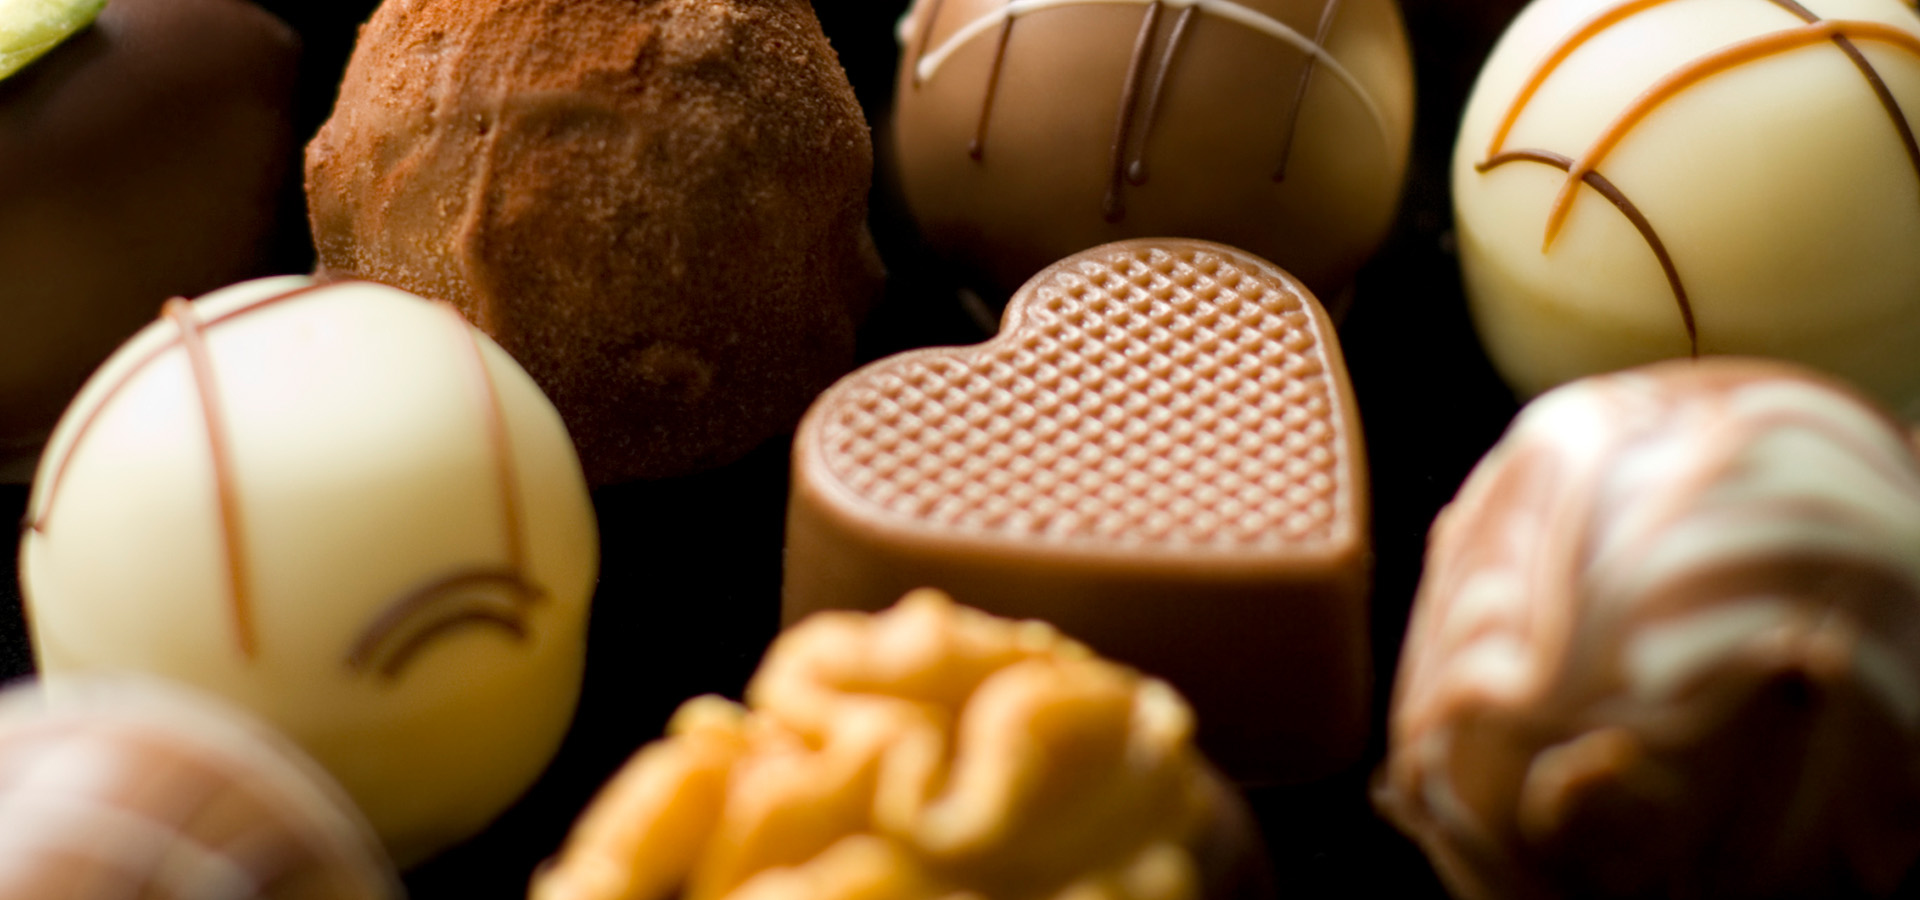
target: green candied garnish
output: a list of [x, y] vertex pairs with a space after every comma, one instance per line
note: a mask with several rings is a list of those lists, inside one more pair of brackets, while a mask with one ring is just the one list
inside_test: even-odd
[[18, 71], [94, 21], [108, 0], [0, 0], [0, 80]]

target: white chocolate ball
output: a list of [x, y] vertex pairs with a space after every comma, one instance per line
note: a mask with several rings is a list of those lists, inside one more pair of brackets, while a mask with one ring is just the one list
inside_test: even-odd
[[597, 570], [597, 528], [576, 454], [553, 407], [514, 361], [450, 309], [384, 286], [278, 278], [245, 283], [170, 309], [121, 348], [89, 381], [55, 431], [37, 473], [20, 560], [23, 594], [39, 666], [53, 684], [68, 673], [128, 668], [167, 676], [227, 697], [283, 728], [343, 782], [401, 863], [415, 861], [481, 828], [531, 784], [559, 746], [579, 696], [588, 605]]
[[1516, 392], [1527, 397], [1575, 377], [1693, 353], [1762, 355], [1799, 360], [1851, 379], [1900, 412], [1920, 413], [1920, 150], [1911, 139], [1920, 122], [1920, 16], [1903, 0], [1536, 0], [1515, 20], [1484, 66], [1465, 114], [1454, 157], [1453, 180], [1460, 257], [1473, 316], [1490, 358]]

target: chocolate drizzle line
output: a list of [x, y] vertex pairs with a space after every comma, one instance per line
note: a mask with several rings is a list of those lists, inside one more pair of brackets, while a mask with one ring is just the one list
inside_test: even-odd
[[217, 378], [191, 303], [181, 298], [174, 298], [164, 304], [161, 315], [178, 325], [180, 344], [188, 360], [201, 405], [208, 438], [229, 573], [230, 598], [240, 651], [244, 658], [251, 660], [257, 656], [257, 643], [250, 600], [248, 562], [229, 433], [217, 388]]
[[1641, 95], [1597, 137], [1584, 156], [1576, 160], [1549, 213], [1545, 245], [1550, 246], [1570, 211], [1577, 186], [1585, 172], [1598, 165], [1639, 122], [1662, 103], [1702, 81], [1745, 64], [1818, 43], [1832, 41], [1836, 35], [1895, 44], [1920, 58], [1920, 37], [1879, 23], [1847, 21], [1823, 21], [1738, 42], [1708, 54], [1667, 75]]
[[1112, 159], [1109, 187], [1102, 204], [1103, 217], [1109, 222], [1119, 222], [1125, 215], [1123, 184], [1126, 174], [1126, 155], [1135, 118], [1135, 108], [1138, 104], [1148, 55], [1151, 50], [1163, 4], [1160, 0], [1152, 0], [1147, 7], [1131, 54], [1119, 104], [1112, 147]]
[[[1681, 315], [1690, 346], [1690, 356], [1699, 357], [1699, 346], [1695, 317], [1685, 289], [1669, 252], [1648, 219], [1617, 186], [1596, 171], [1588, 170], [1582, 180], [1614, 205], [1640, 233], [1657, 259], [1670, 286]], [[1513, 162], [1533, 162], [1548, 165], [1564, 171], [1572, 169], [1573, 161], [1564, 155], [1540, 150], [1520, 150], [1502, 153], [1483, 163], [1476, 165], [1476, 170], [1483, 173]]]
[[1168, 77], [1191, 22], [1198, 11], [1198, 6], [1187, 6], [1175, 21], [1163, 52], [1149, 93], [1136, 148], [1125, 169], [1127, 183], [1138, 186], [1147, 182], [1148, 174], [1145, 158], [1145, 148], [1154, 125], [1158, 121], [1159, 109]]
[[[54, 465], [37, 513], [31, 514], [26, 527], [32, 531], [45, 534], [47, 522], [68, 468], [84, 437], [91, 429], [102, 412], [138, 374], [159, 357], [179, 344], [180, 338], [176, 336], [159, 344], [129, 367], [84, 415], [67, 444], [66, 451]], [[224, 312], [200, 322], [199, 329], [204, 332], [221, 323], [278, 303], [298, 297], [326, 286], [321, 284], [311, 284], [280, 294], [267, 297], [248, 305]]]
[[[924, 18], [919, 24], [918, 36], [914, 46], [916, 55], [923, 55], [931, 38], [933, 29], [943, 4], [943, 0], [929, 0], [923, 14]], [[916, 68], [913, 73], [912, 85], [917, 88], [923, 80]]]
[[[1920, 144], [1898, 101], [1883, 78], [1866, 58], [1852, 39], [1844, 35], [1838, 35], [1833, 38], [1834, 45], [1848, 57], [1869, 84], [1898, 133], [1917, 177], [1920, 178]], [[1769, 0], [1809, 23], [1820, 22], [1820, 17], [1794, 0]]]
[[496, 479], [500, 490], [501, 518], [504, 527], [508, 567], [515, 573], [524, 573], [526, 560], [524, 526], [520, 508], [519, 487], [510, 440], [497, 386], [487, 365], [478, 333], [454, 306], [437, 300], [434, 305], [444, 311], [453, 321], [465, 347], [475, 394], [480, 397], [485, 428], [494, 459]]
[[[1002, 24], [996, 43], [987, 83], [983, 92], [982, 109], [976, 124], [975, 133], [968, 147], [968, 154], [975, 162], [983, 159], [989, 119], [997, 94], [1008, 46], [1016, 17], [1009, 15]], [[1015, 0], [1008, 0], [1009, 6]]]
[[[1280, 160], [1273, 177], [1274, 182], [1284, 182], [1294, 144], [1298, 120], [1317, 61], [1316, 57], [1309, 55], [1305, 59], [1301, 75], [1292, 104], [1287, 113]], [[1340, 5], [1340, 0], [1329, 0], [1324, 8], [1315, 34], [1314, 43], [1324, 49]]]
[[[430, 640], [461, 625], [491, 624], [511, 632], [519, 641], [527, 638], [526, 609], [540, 601], [544, 595], [540, 589], [528, 582], [518, 570], [470, 569], [423, 584], [402, 595], [381, 612], [350, 648], [345, 664], [355, 671], [375, 670], [385, 679], [395, 678]], [[502, 592], [506, 599], [505, 610], [479, 605], [472, 598], [474, 590], [489, 588]], [[440, 613], [422, 627], [407, 632], [407, 625], [417, 618]], [[442, 612], [440, 608], [455, 603], [456, 608]]]

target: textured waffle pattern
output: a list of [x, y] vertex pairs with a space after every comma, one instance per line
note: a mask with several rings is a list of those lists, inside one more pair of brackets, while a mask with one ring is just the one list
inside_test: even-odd
[[1011, 333], [959, 354], [927, 354], [869, 372], [840, 397], [822, 431], [825, 464], [835, 477], [869, 503], [937, 531], [1077, 541], [1230, 548], [1294, 545], [1332, 539], [1341, 506], [1341, 435], [1323, 346], [1299, 292], [1215, 252], [1137, 248], [1084, 259], [1015, 297]]

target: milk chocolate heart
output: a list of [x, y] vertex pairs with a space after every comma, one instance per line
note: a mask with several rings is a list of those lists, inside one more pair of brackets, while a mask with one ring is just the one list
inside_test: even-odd
[[1332, 326], [1317, 300], [1293, 278], [1263, 259], [1217, 244], [1179, 238], [1112, 243], [1062, 260], [1030, 280], [1009, 302], [1000, 336], [976, 347], [923, 349], [879, 361], [843, 379], [813, 404], [796, 437], [783, 603], [788, 622], [822, 608], [882, 609], [915, 587], [932, 586], [1001, 616], [1046, 619], [1105, 654], [1170, 680], [1196, 704], [1203, 749], [1242, 780], [1297, 780], [1329, 772], [1357, 756], [1364, 736], [1369, 676], [1366, 605], [1369, 561], [1366, 464], [1352, 393]]

